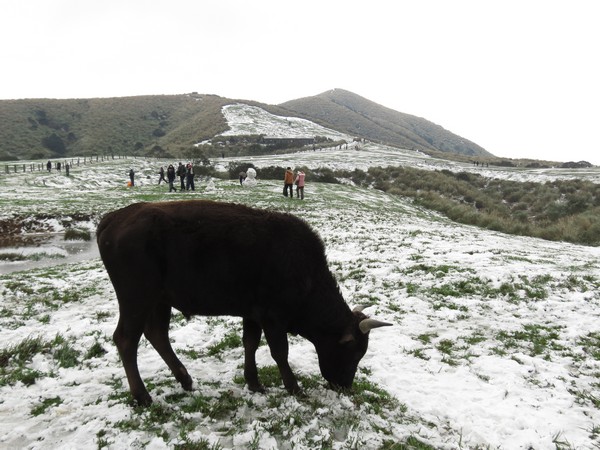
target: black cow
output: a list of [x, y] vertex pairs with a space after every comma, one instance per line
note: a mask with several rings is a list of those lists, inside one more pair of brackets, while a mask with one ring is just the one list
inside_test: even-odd
[[98, 225], [97, 239], [100, 253], [118, 298], [120, 315], [113, 337], [121, 357], [133, 397], [140, 405], [149, 405], [152, 400], [140, 376], [137, 364], [137, 351], [140, 338], [143, 333], [161, 356], [185, 390], [192, 390], [192, 379], [170, 345], [168, 334], [172, 306], [188, 317], [195, 315], [229, 315], [243, 317], [244, 374], [247, 385], [253, 391], [264, 391], [258, 379], [255, 355], [263, 331], [286, 388], [291, 393], [299, 393], [298, 383], [288, 363], [287, 333], [299, 334], [314, 343], [323, 377], [334, 387], [350, 388], [359, 362], [367, 350], [369, 330], [389, 324], [367, 318], [360, 310], [350, 311], [327, 265], [323, 243], [304, 221], [292, 215], [232, 204], [198, 200], [190, 201], [134, 204], [107, 214]]

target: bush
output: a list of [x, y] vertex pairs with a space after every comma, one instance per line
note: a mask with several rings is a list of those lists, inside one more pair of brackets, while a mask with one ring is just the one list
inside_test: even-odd
[[597, 220], [593, 223], [590, 222], [588, 226], [583, 227], [580, 231], [575, 242], [593, 246], [600, 246], [600, 221]]
[[[462, 172], [455, 175], [450, 170], [432, 171], [406, 167], [370, 168], [367, 172], [357, 169], [350, 171], [334, 171], [328, 168], [309, 169], [297, 166], [296, 170], [303, 170], [311, 182], [338, 183], [340, 179], [348, 179], [358, 186], [374, 188], [390, 194], [412, 198], [415, 204], [438, 212], [458, 222], [512, 234], [538, 237], [549, 240], [561, 240], [588, 245], [600, 246], [600, 185], [578, 180], [565, 180], [545, 183], [523, 182], [487, 179], [478, 174]], [[264, 179], [283, 180], [285, 167], [269, 166], [257, 170], [258, 177]], [[229, 165], [226, 176], [230, 179], [237, 179], [241, 171], [256, 167], [250, 162], [236, 162]], [[211, 176], [222, 176], [211, 168]]]
[[281, 180], [283, 181], [286, 169], [282, 167], [274, 166], [270, 166], [268, 167], [264, 167], [260, 169], [260, 178], [264, 179]]
[[[336, 178], [335, 174], [331, 169], [327, 168], [323, 168], [312, 172], [310, 176], [311, 180], [319, 182], [328, 183], [339, 183], [338, 179]], [[304, 170], [305, 173], [310, 173], [306, 170]]]
[[65, 240], [77, 240], [90, 241], [91, 239], [91, 234], [89, 231], [85, 230], [77, 229], [73, 228], [69, 228], [65, 230], [64, 239]]
[[67, 149], [63, 141], [56, 133], [52, 133], [51, 135], [43, 138], [42, 141], [42, 145], [49, 150], [55, 154], [61, 156], [65, 154]]
[[243, 163], [239, 163], [235, 162], [236, 163], [230, 163], [228, 167], [229, 178], [232, 179], [238, 179], [239, 177], [239, 173], [242, 172], [246, 172], [249, 168], [253, 168], [256, 170], [255, 164], [247, 162]]

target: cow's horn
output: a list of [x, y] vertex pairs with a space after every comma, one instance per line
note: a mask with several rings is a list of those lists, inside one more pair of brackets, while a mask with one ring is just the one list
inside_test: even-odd
[[353, 312], [361, 312], [369, 306], [370, 305], [358, 305], [354, 307]]
[[393, 324], [385, 322], [370, 318], [366, 318], [368, 319], [363, 319], [359, 324], [359, 328], [363, 334], [366, 334], [372, 329], [385, 326], [389, 326], [393, 325]]

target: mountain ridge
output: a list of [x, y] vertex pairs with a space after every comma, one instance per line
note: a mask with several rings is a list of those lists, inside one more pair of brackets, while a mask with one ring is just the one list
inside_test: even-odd
[[[416, 149], [424, 151], [437, 151], [445, 153], [455, 153], [471, 156], [493, 157], [493, 155], [480, 146], [465, 138], [459, 136], [428, 120], [423, 118], [393, 110], [344, 89], [332, 89], [312, 97], [308, 97], [289, 101], [279, 105], [285, 109], [317, 119], [327, 126], [336, 130], [358, 135], [367, 139], [411, 149]], [[339, 113], [340, 108], [348, 112], [345, 114]], [[333, 109], [338, 114], [329, 114]], [[345, 122], [339, 121], [344, 118]]]
[[334, 89], [314, 96], [288, 101], [278, 105], [271, 105], [251, 100], [232, 99], [209, 94], [150, 95], [144, 96], [79, 99], [38, 99], [0, 100], [0, 160], [13, 160], [108, 154], [135, 155], [178, 155], [199, 142], [206, 141], [227, 131], [228, 125], [222, 113], [223, 106], [238, 103], [260, 107], [275, 115], [297, 117], [309, 120], [328, 128], [354, 136], [393, 146], [442, 154], [485, 157], [494, 157], [475, 143], [459, 136], [428, 120], [390, 109], [344, 89]]

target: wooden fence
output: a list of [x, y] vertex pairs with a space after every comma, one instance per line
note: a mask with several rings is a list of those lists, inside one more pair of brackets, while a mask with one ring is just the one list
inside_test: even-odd
[[95, 163], [110, 160], [118, 159], [137, 158], [133, 156], [97, 155], [93, 156], [88, 156], [66, 159], [52, 159], [45, 162], [38, 162], [18, 163], [4, 164], [4, 174], [11, 174], [11, 173], [59, 170], [60, 171], [67, 170], [67, 164], [72, 167]]

